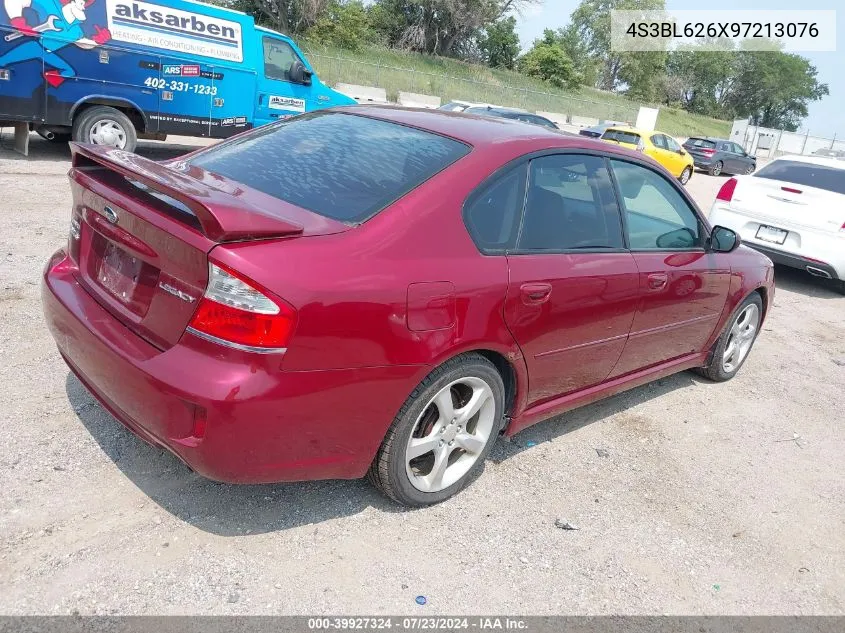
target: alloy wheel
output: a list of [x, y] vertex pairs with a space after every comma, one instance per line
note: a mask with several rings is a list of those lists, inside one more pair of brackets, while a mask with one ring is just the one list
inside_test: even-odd
[[737, 316], [728, 334], [728, 340], [722, 358], [722, 366], [724, 371], [730, 373], [735, 371], [741, 364], [749, 353], [755, 339], [760, 322], [760, 312], [757, 304], [751, 303], [744, 308]]
[[418, 490], [428, 493], [438, 492], [452, 485], [462, 478], [474, 465], [490, 440], [494, 426], [496, 405], [491, 387], [481, 378], [464, 376], [441, 389], [428, 403], [416, 421], [405, 451], [406, 473], [412, 485]]

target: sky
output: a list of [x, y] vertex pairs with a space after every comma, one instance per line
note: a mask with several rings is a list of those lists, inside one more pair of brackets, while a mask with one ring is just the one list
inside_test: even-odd
[[[803, 121], [800, 131], [822, 136], [831, 136], [835, 133], [838, 138], [845, 138], [845, 4], [840, 0], [803, 0], [799, 4], [794, 0], [710, 0], [705, 4], [679, 0], [666, 0], [666, 8], [670, 10], [697, 9], [721, 10], [726, 9], [752, 9], [760, 11], [760, 19], [765, 21], [766, 9], [775, 10], [782, 9], [837, 10], [837, 52], [798, 53], [809, 59], [818, 71], [818, 80], [829, 85], [830, 94], [819, 101], [810, 103], [808, 117]], [[523, 49], [528, 48], [534, 40], [542, 35], [544, 28], [556, 29], [569, 23], [569, 16], [579, 4], [579, 0], [543, 0], [540, 4], [527, 8], [518, 19], [517, 29]]]

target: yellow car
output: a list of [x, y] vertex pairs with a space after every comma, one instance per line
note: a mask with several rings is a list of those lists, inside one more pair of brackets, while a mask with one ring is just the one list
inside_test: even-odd
[[658, 131], [650, 131], [629, 127], [618, 126], [607, 128], [601, 137], [602, 140], [615, 143], [624, 147], [642, 152], [655, 160], [662, 165], [684, 185], [688, 183], [693, 173], [694, 163], [693, 158], [673, 137]]

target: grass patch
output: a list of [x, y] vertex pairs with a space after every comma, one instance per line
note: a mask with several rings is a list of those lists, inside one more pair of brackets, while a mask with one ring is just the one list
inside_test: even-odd
[[[355, 51], [333, 48], [306, 41], [302, 46], [321, 79], [330, 84], [341, 82], [385, 88], [390, 100], [396, 100], [399, 90], [439, 96], [444, 102], [455, 99], [492, 103], [534, 111], [545, 111], [610, 120], [635, 121], [640, 104], [623, 96], [586, 87], [575, 89], [557, 89], [544, 82], [513, 71], [495, 69], [451, 59], [374, 47]], [[660, 107], [657, 126], [659, 130], [678, 136], [701, 135], [727, 136], [731, 128], [730, 122], [688, 113], [682, 110]]]

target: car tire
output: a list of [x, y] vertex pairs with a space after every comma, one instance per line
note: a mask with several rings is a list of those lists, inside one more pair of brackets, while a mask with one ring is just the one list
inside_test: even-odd
[[137, 142], [137, 133], [134, 125], [130, 119], [121, 111], [109, 106], [94, 106], [85, 110], [73, 120], [72, 137], [74, 141], [85, 143], [103, 144], [130, 152], [135, 150]]
[[756, 165], [752, 164], [751, 164], [749, 165], [748, 165], [745, 171], [745, 174], [748, 175], [752, 174], [756, 169]]
[[[714, 345], [708, 358], [707, 364], [697, 370], [701, 375], [715, 382], [724, 382], [734, 377], [747, 359], [761, 328], [763, 315], [763, 302], [759, 293], [753, 292], [738, 306], [728, 321], [725, 330]], [[731, 354], [730, 349], [733, 343], [734, 348]]]
[[680, 173], [679, 181], [682, 185], [686, 185], [692, 177], [693, 168], [688, 166]]
[[[405, 506], [421, 507], [438, 503], [456, 494], [477, 475], [501, 430], [504, 418], [505, 389], [502, 378], [495, 366], [481, 354], [469, 353], [452, 359], [432, 371], [414, 390], [402, 406], [389, 428], [368, 472], [368, 479], [388, 497]], [[479, 407], [474, 415], [468, 416], [476, 403]], [[472, 453], [464, 447], [473, 446]]]
[[836, 280], [835, 285], [836, 290], [840, 293], [840, 294], [845, 295], [845, 280]]
[[718, 176], [722, 173], [723, 167], [723, 161], [717, 161], [708, 167], [708, 173], [712, 176]]

